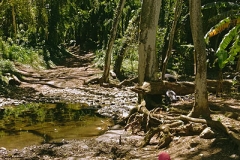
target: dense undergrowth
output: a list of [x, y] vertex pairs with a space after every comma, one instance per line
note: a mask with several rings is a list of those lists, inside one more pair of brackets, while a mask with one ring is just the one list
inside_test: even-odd
[[4, 40], [0, 39], [0, 79], [1, 83], [9, 83], [6, 81], [8, 81], [6, 76], [10, 76], [8, 75], [16, 73], [16, 67], [14, 67], [18, 64], [23, 65], [27, 65], [33, 68], [37, 69], [41, 69], [46, 68], [46, 64], [43, 58], [43, 50], [41, 49], [16, 44], [13, 40], [9, 39], [6, 41], [2, 41]]

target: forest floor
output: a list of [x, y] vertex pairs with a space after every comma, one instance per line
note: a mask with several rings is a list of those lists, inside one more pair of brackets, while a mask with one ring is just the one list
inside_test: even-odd
[[[144, 137], [144, 133], [141, 132], [137, 135], [132, 135], [130, 131], [125, 131], [122, 126], [117, 128], [110, 129], [103, 135], [89, 139], [81, 140], [73, 140], [61, 142], [46, 143], [41, 145], [27, 146], [21, 149], [15, 149], [9, 150], [0, 146], [0, 159], [66, 159], [70, 160], [79, 159], [89, 159], [93, 160], [110, 159], [147, 159], [152, 160], [157, 159], [159, 153], [163, 151], [168, 152], [173, 160], [232, 160], [240, 160], [240, 152], [237, 145], [226, 135], [218, 131], [213, 130], [216, 135], [212, 138], [206, 139], [202, 138], [198, 135], [173, 137], [173, 140], [168, 147], [161, 149], [157, 149], [157, 139], [153, 138], [146, 147], [140, 148], [140, 143]], [[99, 96], [109, 96], [110, 92], [126, 94], [126, 100], [129, 96], [132, 105], [136, 105], [137, 95], [131, 92], [127, 87], [119, 88], [104, 88], [97, 85], [83, 85], [84, 81], [97, 76], [101, 76], [102, 71], [94, 66], [92, 62], [93, 58], [93, 53], [86, 53], [76, 54], [78, 51], [76, 47], [70, 51], [74, 51], [76, 55], [74, 58], [70, 58], [61, 66], [57, 66], [52, 69], [44, 70], [36, 70], [26, 66], [18, 66], [19, 70], [26, 75], [25, 77], [26, 81], [22, 83], [19, 87], [13, 87], [4, 92], [1, 92], [0, 96], [1, 108], [8, 104], [17, 104], [34, 101], [47, 102], [45, 101], [54, 102], [57, 100], [72, 101], [77, 101], [81, 99], [81, 95], [76, 94], [78, 90], [93, 90], [91, 94], [104, 93]], [[229, 128], [240, 134], [240, 100], [228, 94], [217, 98], [213, 95], [209, 96], [209, 105], [212, 110], [218, 111], [211, 115], [213, 119], [220, 119]], [[185, 115], [190, 112], [193, 102], [192, 100], [178, 102], [171, 106], [181, 111]], [[71, 94], [74, 90], [75, 93]]]

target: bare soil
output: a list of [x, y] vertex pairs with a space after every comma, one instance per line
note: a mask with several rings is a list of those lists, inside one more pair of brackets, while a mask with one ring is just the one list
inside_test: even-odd
[[[157, 159], [158, 154], [163, 151], [168, 152], [170, 155], [172, 160], [187, 160], [191, 159], [198, 160], [240, 160], [240, 151], [238, 147], [228, 136], [218, 131], [213, 130], [215, 134], [214, 138], [208, 139], [200, 138], [199, 135], [175, 137], [168, 147], [161, 149], [157, 149], [157, 139], [153, 138], [147, 147], [139, 148], [140, 144], [144, 137], [144, 133], [141, 132], [137, 135], [131, 134], [131, 131], [125, 131], [121, 125], [119, 127], [111, 129], [101, 136], [79, 141], [75, 140], [49, 143], [36, 146], [27, 146], [22, 149], [18, 149], [8, 150], [4, 148], [0, 148], [0, 159], [67, 159], [71, 160], [78, 159], [89, 159], [93, 160], [110, 159]], [[26, 66], [18, 66], [18, 68], [25, 76], [25, 81], [18, 87], [11, 88], [2, 94], [1, 98], [5, 100], [14, 99], [20, 101], [31, 101], [60, 100], [62, 97], [57, 90], [66, 90], [69, 88], [78, 88], [82, 89], [92, 87], [96, 90], [107, 90], [107, 88], [103, 88], [98, 85], [89, 86], [83, 85], [84, 81], [97, 76], [101, 76], [102, 71], [94, 66], [92, 62], [94, 55], [91, 53], [80, 53], [76, 48], [72, 48], [75, 52], [75, 57], [69, 58], [66, 61], [62, 66], [57, 66], [51, 69], [43, 70], [36, 70]], [[212, 114], [212, 118], [221, 120], [226, 125], [240, 135], [240, 101], [237, 96], [235, 99], [231, 94], [216, 98], [213, 94], [209, 96], [209, 105], [212, 110], [217, 111]], [[186, 115], [191, 109], [193, 102], [191, 101], [182, 101], [175, 104], [171, 107], [180, 111]], [[70, 100], [72, 94], [70, 94]]]

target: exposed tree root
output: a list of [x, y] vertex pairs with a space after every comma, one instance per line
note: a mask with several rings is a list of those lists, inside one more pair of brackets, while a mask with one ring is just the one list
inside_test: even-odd
[[[146, 107], [146, 102], [143, 100], [138, 106], [138, 112], [136, 112], [129, 117], [125, 130], [131, 129], [133, 134], [136, 134], [141, 131], [144, 131], [146, 134], [142, 143], [141, 144], [141, 148], [149, 144], [152, 138], [156, 135], [158, 135], [157, 138], [159, 137], [158, 148], [163, 148], [168, 146], [171, 142], [174, 136], [181, 136], [198, 135], [202, 135], [205, 129], [210, 127], [211, 128], [222, 132], [226, 134], [237, 144], [240, 150], [240, 135], [234, 132], [227, 127], [220, 121], [215, 121], [211, 119], [192, 118], [184, 115], [178, 116], [172, 116], [158, 108], [149, 111]], [[202, 138], [208, 138], [207, 136]]]
[[97, 77], [94, 77], [94, 78], [84, 81], [84, 85], [95, 84], [100, 84], [101, 78]]

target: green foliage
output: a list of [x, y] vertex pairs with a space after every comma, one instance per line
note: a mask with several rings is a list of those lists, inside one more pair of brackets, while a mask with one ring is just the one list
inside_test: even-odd
[[138, 68], [138, 47], [137, 49], [138, 45], [137, 44], [134, 44], [130, 45], [127, 49], [126, 53], [127, 53], [125, 58], [123, 62], [122, 71], [126, 77], [132, 77], [137, 76]]
[[208, 32], [205, 36], [205, 40], [208, 45], [209, 42], [209, 38], [210, 38], [220, 33], [224, 30], [229, 27], [231, 20], [228, 16], [227, 18], [226, 18], [222, 20], [208, 31]]
[[21, 121], [27, 121], [31, 123], [44, 122], [54, 121], [75, 120], [81, 120], [84, 116], [88, 115], [95, 116], [96, 114], [94, 110], [84, 110], [84, 106], [86, 106], [86, 104], [67, 104], [63, 103], [55, 104], [49, 104], [33, 103], [29, 103], [27, 104], [23, 104], [16, 106], [6, 106], [4, 112], [3, 116], [3, 120], [7, 123], [9, 123], [20, 120]]
[[[122, 16], [126, 16], [127, 12], [128, 12], [128, 17], [126, 18], [130, 20], [121, 25], [127, 25], [127, 29], [120, 33], [122, 31], [119, 30], [117, 38], [115, 41], [113, 49], [112, 58], [112, 63], [113, 65], [115, 61], [116, 62], [117, 57], [120, 55], [124, 57], [121, 69], [122, 74], [126, 76], [132, 75], [136, 75], [137, 71], [138, 63], [137, 65], [138, 57], [138, 51], [137, 53], [138, 47], [138, 36], [139, 30], [138, 32], [139, 18], [140, 8], [136, 9], [132, 9], [130, 6], [126, 6], [123, 12], [126, 13]], [[101, 68], [103, 68], [104, 62], [104, 58], [106, 50], [104, 46], [102, 48], [97, 50], [96, 52], [95, 65]]]
[[194, 65], [193, 67], [194, 58], [193, 53], [194, 55], [194, 46], [190, 44], [188, 45], [181, 45], [176, 48], [176, 52], [172, 55], [172, 57], [169, 62], [168, 68], [171, 70], [176, 72], [181, 75], [193, 75], [194, 71]]
[[[240, 5], [238, 3], [230, 2], [216, 2], [214, 3], [209, 3], [205, 5], [202, 6], [203, 12], [206, 14], [205, 18], [209, 23], [209, 24], [218, 22], [217, 24], [213, 25], [206, 34], [205, 36], [205, 40], [206, 42], [209, 46], [210, 49], [213, 45], [216, 47], [212, 47], [216, 52], [217, 60], [219, 68], [222, 69], [228, 64], [234, 64], [235, 57], [240, 53], [239, 44], [240, 19], [239, 14]], [[214, 39], [211, 43], [210, 38]], [[218, 42], [218, 39], [222, 40], [220, 41], [222, 42]], [[211, 38], [215, 36], [218, 38]], [[209, 15], [208, 15], [205, 13], [209, 13]]]
[[[100, 50], [106, 45], [110, 31], [114, 14], [118, 1], [116, 0], [80, 0], [82, 1], [74, 0], [61, 0], [57, 1], [51, 0], [36, 1], [22, 0], [13, 0], [9, 1], [2, 1], [0, 7], [0, 35], [5, 42], [8, 41], [8, 43], [0, 44], [1, 50], [0, 57], [23, 63], [29, 63], [32, 65], [36, 66], [36, 63], [44, 63], [35, 56], [37, 54], [41, 57], [42, 55], [46, 63], [57, 60], [60, 61], [64, 58], [63, 54], [67, 54], [64, 51], [57, 49], [59, 45], [63, 44], [67, 46], [71, 40], [76, 40], [76, 44], [81, 46], [81, 50], [89, 50], [94, 51], [98, 49], [97, 57], [102, 57], [105, 55], [98, 55], [105, 53]], [[135, 13], [135, 11], [141, 6], [141, 1], [137, 0], [127, 1], [122, 15], [122, 20], [118, 27], [119, 31], [117, 37], [118, 38], [122, 37], [129, 23], [129, 21]], [[42, 50], [36, 49], [34, 48], [41, 48], [47, 52], [42, 53]], [[99, 63], [104, 62], [99, 59]]]
[[210, 2], [202, 6], [202, 11], [210, 14], [207, 15], [205, 14], [205, 17], [209, 18], [207, 19], [210, 24], [216, 23], [220, 20], [225, 19], [227, 17], [231, 17], [231, 16], [239, 14], [239, 10], [240, 6], [238, 3], [230, 2], [225, 2], [222, 1], [218, 2]]
[[[237, 54], [240, 53], [240, 49], [239, 37], [240, 25], [238, 25], [230, 30], [223, 38], [220, 44], [219, 45], [218, 49], [216, 53], [216, 55], [218, 58], [218, 60], [219, 68], [223, 69], [227, 63], [229, 63], [233, 62]], [[229, 46], [233, 41], [232, 47], [231, 45], [230, 49], [229, 53], [227, 50]]]
[[226, 59], [227, 61], [227, 55], [228, 57], [227, 52], [228, 51], [222, 50], [221, 50], [217, 52], [216, 56], [218, 57], [218, 62], [220, 70], [221, 69], [223, 69], [227, 63]]
[[166, 31], [167, 33], [167, 28], [161, 28], [159, 27], [157, 31], [156, 44], [157, 49], [158, 51], [162, 51], [165, 43], [167, 42], [164, 42], [164, 38], [166, 33], [167, 35]]
[[217, 35], [223, 31], [233, 26], [240, 25], [240, 18], [238, 15], [237, 17], [235, 16], [234, 18], [230, 18], [230, 17], [225, 18], [222, 20], [208, 31], [208, 32], [205, 36], [206, 43], [208, 44], [209, 42], [209, 38], [210, 38]]
[[19, 62], [19, 63], [31, 65], [33, 67], [37, 68], [41, 67], [45, 67], [45, 64], [43, 60], [42, 54], [42, 50], [38, 49], [31, 48], [20, 46], [12, 42], [13, 41], [9, 38], [8, 42], [1, 41], [2, 47], [1, 46], [0, 51], [2, 54], [2, 58], [8, 60], [15, 62]]
[[31, 112], [35, 110], [36, 112], [36, 110], [39, 106], [39, 104], [29, 103], [31, 104], [26, 104], [20, 105], [17, 107], [6, 107], [6, 109], [4, 111], [4, 117], [2, 117], [6, 120], [10, 119], [8, 118], [13, 118], [15, 119], [20, 118], [18, 117], [25, 115], [23, 114]]
[[2, 72], [3, 73], [7, 73], [13, 71], [15, 71], [15, 67], [13, 63], [14, 62], [12, 62], [9, 60], [0, 59], [0, 76]]
[[97, 67], [101, 69], [103, 69], [104, 65], [105, 57], [106, 50], [103, 48], [101, 49], [96, 50], [95, 55], [94, 63], [95, 67]]

